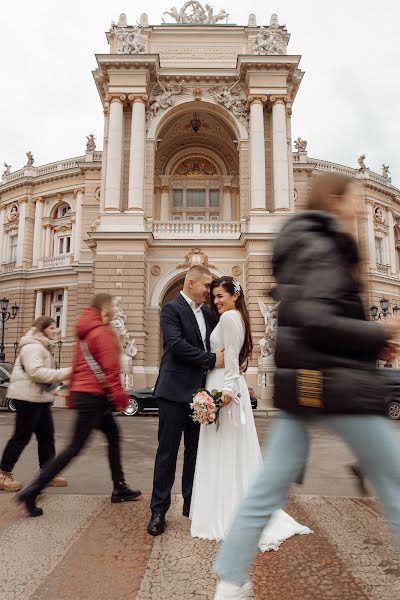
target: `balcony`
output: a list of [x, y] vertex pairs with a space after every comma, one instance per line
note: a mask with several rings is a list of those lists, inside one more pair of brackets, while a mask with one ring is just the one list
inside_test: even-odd
[[3, 269], [2, 269], [4, 273], [8, 273], [14, 271], [16, 267], [16, 261], [11, 261], [13, 262], [10, 262], [3, 264]]
[[62, 255], [54, 257], [43, 258], [38, 261], [38, 270], [43, 270], [69, 267], [71, 264], [71, 255]]
[[213, 238], [226, 240], [230, 239], [234, 240], [239, 239], [242, 232], [242, 224], [238, 222], [202, 221], [168, 221], [166, 222], [154, 222], [152, 225], [152, 232], [155, 239], [213, 239]]

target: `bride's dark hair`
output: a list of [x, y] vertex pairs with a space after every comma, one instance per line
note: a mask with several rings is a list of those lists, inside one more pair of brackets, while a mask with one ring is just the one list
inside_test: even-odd
[[237, 292], [239, 294], [235, 304], [236, 309], [240, 312], [245, 326], [245, 333], [244, 342], [239, 357], [239, 364], [242, 364], [251, 357], [253, 346], [250, 323], [250, 319], [243, 292], [238, 281], [230, 276], [223, 276], [212, 281], [210, 288], [210, 295], [211, 309], [217, 320], [218, 321], [220, 317], [214, 302], [213, 290], [218, 287], [221, 287], [233, 297]]

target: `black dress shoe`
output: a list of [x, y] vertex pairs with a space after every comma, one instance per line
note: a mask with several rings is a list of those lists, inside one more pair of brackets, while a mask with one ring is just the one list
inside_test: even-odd
[[157, 536], [163, 534], [165, 529], [165, 515], [157, 513], [153, 513], [150, 520], [147, 528], [147, 532], [153, 536]]
[[38, 493], [35, 488], [28, 487], [23, 490], [17, 494], [16, 498], [18, 502], [24, 504], [29, 516], [34, 517], [38, 517], [43, 515], [43, 509], [37, 506], [36, 505], [36, 501]]
[[112, 503], [117, 503], [136, 500], [142, 494], [140, 490], [130, 489], [126, 482], [122, 480], [115, 485], [112, 493], [111, 500]]
[[184, 504], [183, 506], [182, 515], [186, 517], [189, 517], [190, 515], [190, 506], [188, 506]]

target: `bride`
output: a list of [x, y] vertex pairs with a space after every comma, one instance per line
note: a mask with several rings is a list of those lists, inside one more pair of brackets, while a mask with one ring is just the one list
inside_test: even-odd
[[[254, 421], [248, 389], [244, 378], [240, 373], [239, 365], [244, 363], [252, 352], [252, 343], [249, 315], [239, 282], [232, 277], [224, 276], [212, 282], [210, 291], [212, 308], [219, 322], [210, 336], [211, 352], [224, 347], [225, 367], [208, 372], [206, 387], [209, 391], [216, 390], [223, 391], [222, 398], [224, 405], [219, 415], [219, 429], [213, 424], [201, 426], [190, 512], [192, 537], [196, 537], [220, 541], [225, 538], [236, 509], [249, 486], [262, 459]], [[259, 544], [261, 551], [276, 550], [283, 541], [296, 534], [305, 534], [312, 533], [310, 529], [301, 525], [280, 509], [275, 513], [262, 534]]]

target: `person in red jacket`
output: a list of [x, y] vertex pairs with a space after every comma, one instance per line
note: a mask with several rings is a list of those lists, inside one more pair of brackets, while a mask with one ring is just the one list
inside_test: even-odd
[[[122, 411], [128, 406], [128, 396], [121, 385], [119, 358], [120, 351], [119, 340], [109, 324], [114, 315], [114, 304], [112, 295], [101, 293], [94, 297], [90, 308], [85, 309], [76, 324], [77, 340], [69, 389], [68, 407], [78, 409], [71, 443], [55, 459], [46, 465], [37, 478], [17, 495], [17, 499], [24, 504], [29, 515], [35, 517], [43, 514], [43, 510], [35, 504], [40, 491], [79, 454], [85, 445], [94, 429], [100, 429], [108, 440], [108, 455], [114, 487], [111, 498], [112, 503], [135, 500], [141, 495], [141, 491], [132, 489], [126, 484], [121, 464], [120, 441], [119, 429], [112, 413], [113, 410]], [[92, 370], [95, 362], [102, 372], [100, 376]]]

